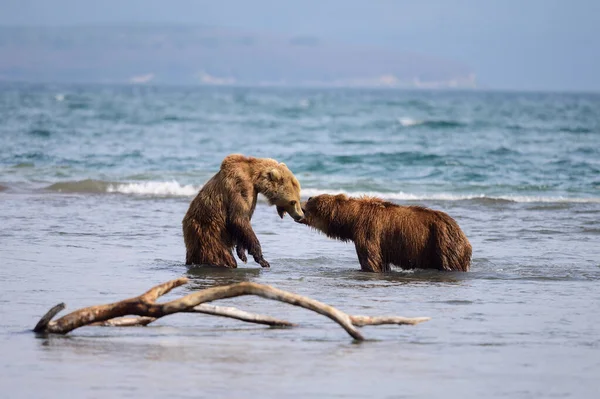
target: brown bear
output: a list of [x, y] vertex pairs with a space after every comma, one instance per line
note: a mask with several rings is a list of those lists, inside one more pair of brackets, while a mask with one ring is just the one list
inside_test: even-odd
[[183, 220], [183, 233], [186, 250], [186, 264], [205, 264], [236, 268], [237, 264], [231, 249], [235, 246], [238, 257], [245, 263], [247, 260], [245, 250], [263, 267], [270, 267], [269, 263], [263, 258], [261, 246], [251, 226], [250, 221], [256, 206], [258, 192], [266, 196], [270, 205], [275, 205], [279, 215], [282, 219], [287, 211], [294, 220], [303, 219], [300, 200], [300, 184], [293, 174], [284, 163], [280, 163], [272, 159], [247, 157], [239, 154], [233, 154], [226, 157], [222, 162], [219, 172], [206, 183], [192, 202]]
[[419, 268], [452, 271], [469, 271], [472, 249], [468, 240], [454, 219], [445, 213], [419, 206], [402, 206], [376, 198], [369, 197], [351, 198], [343, 194], [337, 195], [324, 195], [309, 198], [302, 206], [305, 217], [299, 221], [335, 239], [354, 242], [362, 271], [385, 272], [390, 270], [390, 263], [405, 269]]

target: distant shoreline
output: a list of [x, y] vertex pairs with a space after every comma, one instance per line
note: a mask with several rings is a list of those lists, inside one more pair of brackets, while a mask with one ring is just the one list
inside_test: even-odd
[[46, 80], [35, 81], [31, 80], [3, 79], [0, 75], [0, 86], [18, 85], [43, 86], [53, 86], [93, 87], [146, 88], [158, 88], [162, 89], [166, 88], [213, 89], [221, 89], [225, 90], [244, 89], [287, 90], [353, 90], [415, 92], [444, 92], [501, 93], [548, 94], [567, 94], [600, 95], [600, 90], [593, 90], [585, 91], [573, 89], [528, 89], [483, 87], [469, 88], [464, 87], [458, 88], [428, 88], [406, 87], [359, 86], [307, 85], [270, 85], [248, 84], [210, 85], [198, 83], [184, 83], [155, 81], [142, 84], [137, 84], [120, 81], [103, 82], [91, 81], [58, 81]]

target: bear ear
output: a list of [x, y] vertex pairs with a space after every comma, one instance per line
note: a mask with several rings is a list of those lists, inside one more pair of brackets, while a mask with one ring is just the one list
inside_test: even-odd
[[279, 171], [276, 169], [272, 169], [268, 172], [268, 176], [271, 181], [277, 181], [281, 179], [281, 175]]
[[281, 162], [279, 165], [283, 167], [286, 167], [287, 169], [287, 165], [285, 163]]

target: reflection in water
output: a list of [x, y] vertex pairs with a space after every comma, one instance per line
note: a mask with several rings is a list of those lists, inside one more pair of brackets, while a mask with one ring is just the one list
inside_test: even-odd
[[[368, 282], [388, 284], [441, 283], [457, 284], [474, 277], [473, 273], [445, 272], [433, 270], [393, 270], [387, 273], [371, 273], [342, 266], [338, 268], [329, 266], [325, 268], [317, 268], [318, 277], [340, 280], [340, 285], [350, 282]], [[190, 291], [243, 282], [261, 280], [262, 268], [244, 268], [230, 269], [221, 267], [204, 265], [202, 266], [187, 266], [186, 276], [190, 279], [190, 283], [186, 286]], [[296, 277], [300, 275], [310, 276], [314, 274], [314, 268], [322, 262], [310, 262], [313, 268], [307, 270], [305, 265], [281, 265], [284, 273]], [[327, 259], [331, 265], [333, 260]]]
[[[97, 326], [94, 330], [95, 335], [91, 337], [71, 336], [50, 336], [40, 339], [40, 348], [51, 358], [56, 357], [60, 358], [69, 357], [73, 359], [100, 356], [111, 354], [119, 354], [119, 358], [126, 358], [130, 361], [140, 361], [147, 360], [171, 362], [180, 362], [193, 361], [195, 356], [189, 349], [177, 344], [177, 335], [181, 338], [179, 334], [174, 336], [174, 329], [169, 327], [135, 328], [127, 328], [106, 330], [104, 335], [99, 329], [105, 329]], [[137, 329], [137, 333], [131, 332]]]
[[[362, 343], [347, 339], [340, 342], [339, 338], [344, 333], [335, 334], [338, 338], [325, 338], [324, 330], [337, 332], [339, 327], [327, 322], [324, 327], [312, 328], [308, 326], [291, 329], [277, 329], [234, 322], [229, 327], [209, 325], [205, 326], [183, 327], [162, 326], [123, 328], [88, 327], [77, 331], [79, 335], [37, 335], [36, 344], [44, 361], [54, 361], [95, 362], [99, 356], [109, 356], [115, 366], [125, 359], [129, 362], [143, 362], [149, 360], [166, 363], [171, 362], [181, 364], [192, 362], [199, 366], [209, 367], [212, 365], [225, 366], [229, 363], [248, 363], [257, 362], [261, 356], [280, 357], [280, 352], [273, 350], [272, 346], [282, 346], [293, 352], [297, 351], [304, 352], [298, 346], [306, 347], [306, 350], [315, 350], [314, 343], [326, 346], [332, 350], [343, 351], [335, 356], [354, 355]], [[227, 345], [222, 345], [223, 339], [227, 339]], [[364, 341], [370, 344], [376, 341]]]
[[231, 269], [222, 267], [202, 265], [203, 266], [189, 266], [186, 275], [190, 280], [190, 283], [185, 286], [188, 290], [196, 290], [244, 282], [255, 281], [260, 275], [262, 269], [254, 268], [243, 268]]
[[337, 278], [361, 281], [371, 281], [375, 282], [379, 281], [395, 283], [401, 283], [406, 284], [422, 282], [433, 282], [454, 283], [458, 283], [466, 278], [467, 273], [453, 272], [444, 272], [433, 270], [413, 270], [409, 271], [397, 270], [393, 270], [387, 273], [371, 273], [358, 270], [356, 271], [342, 273], [341, 270], [333, 274], [338, 274]]

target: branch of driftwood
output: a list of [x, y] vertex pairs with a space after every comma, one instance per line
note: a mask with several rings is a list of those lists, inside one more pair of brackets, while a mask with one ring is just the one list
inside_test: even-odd
[[[287, 321], [247, 312], [236, 308], [208, 305], [206, 302], [246, 295], [254, 295], [268, 299], [280, 301], [316, 312], [329, 318], [339, 324], [351, 336], [357, 340], [364, 340], [364, 336], [355, 328], [367, 325], [396, 324], [414, 325], [429, 320], [428, 317], [407, 318], [394, 316], [384, 317], [357, 316], [349, 315], [333, 307], [307, 297], [288, 292], [266, 285], [249, 282], [245, 282], [224, 286], [205, 289], [165, 303], [155, 303], [159, 297], [188, 282], [188, 278], [179, 278], [156, 286], [140, 296], [109, 304], [86, 307], [75, 311], [55, 320], [52, 319], [66, 307], [62, 302], [48, 311], [40, 320], [33, 331], [40, 333], [64, 334], [84, 326], [140, 326], [147, 325], [162, 317], [177, 313], [201, 313], [231, 318], [247, 322], [284, 327], [291, 327], [295, 325]], [[133, 315], [138, 317], [124, 317]]]

